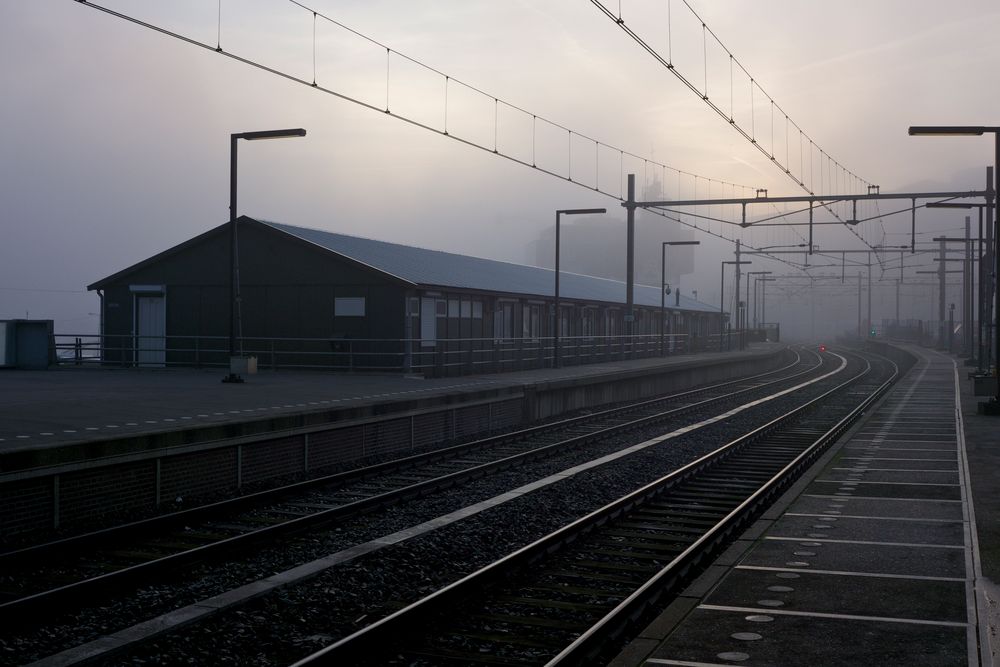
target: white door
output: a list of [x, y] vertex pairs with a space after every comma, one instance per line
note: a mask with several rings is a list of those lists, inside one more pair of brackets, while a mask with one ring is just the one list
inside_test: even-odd
[[435, 346], [437, 335], [437, 327], [436, 298], [421, 298], [420, 326], [421, 334], [421, 347], [431, 347]]
[[165, 298], [161, 295], [136, 295], [136, 302], [137, 311], [136, 359], [137, 365], [147, 367], [165, 365]]

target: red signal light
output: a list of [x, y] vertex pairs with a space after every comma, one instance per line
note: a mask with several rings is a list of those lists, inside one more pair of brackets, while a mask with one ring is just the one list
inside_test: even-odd
[[819, 351], [822, 352], [826, 352], [826, 348], [827, 349], [825, 345], [820, 345], [819, 347]]

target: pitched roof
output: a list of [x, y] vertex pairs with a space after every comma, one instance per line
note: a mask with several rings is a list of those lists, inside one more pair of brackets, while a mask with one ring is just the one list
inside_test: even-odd
[[[257, 220], [265, 225], [416, 285], [521, 294], [552, 298], [554, 294], [554, 270], [469, 256], [340, 234], [268, 221]], [[625, 283], [615, 280], [560, 271], [560, 297], [574, 300], [625, 304]], [[660, 287], [635, 284], [634, 293], [635, 305], [660, 307]], [[670, 295], [665, 302], [669, 308], [693, 311], [717, 313], [717, 308], [682, 295], [677, 307], [675, 295]]]

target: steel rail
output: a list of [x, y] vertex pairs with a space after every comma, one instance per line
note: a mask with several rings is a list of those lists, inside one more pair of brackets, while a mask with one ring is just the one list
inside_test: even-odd
[[[771, 384], [786, 382], [815, 371], [819, 366], [813, 366], [795, 374], [721, 396], [714, 397], [565, 439], [527, 451], [409, 485], [336, 507], [261, 528], [214, 542], [15, 599], [0, 604], [0, 619], [12, 622], [25, 622], [59, 604], [69, 603], [78, 598], [100, 594], [156, 574], [262, 543], [398, 503], [406, 499], [423, 495], [555, 454], [568, 447], [578, 446], [616, 434], [644, 427], [761, 389]], [[638, 410], [636, 404], [599, 413], [606, 416]], [[527, 433], [545, 433], [546, 425], [527, 429]], [[798, 361], [781, 369], [750, 378], [772, 375], [796, 365]], [[679, 396], [703, 393], [710, 388], [682, 392]], [[662, 398], [641, 402], [640, 406], [666, 401]], [[576, 423], [578, 417], [563, 422]], [[205, 510], [218, 505], [195, 509]]]
[[[893, 371], [892, 375], [831, 428], [785, 466], [761, 487], [671, 562], [546, 664], [550, 667], [583, 663], [598, 656], [607, 642], [616, 639], [634, 622], [642, 618], [648, 610], [666, 595], [671, 594], [690, 572], [697, 568], [700, 562], [711, 556], [738, 531], [742, 531], [759, 510], [768, 506], [830, 445], [840, 438], [855, 421], [898, 380], [899, 374], [898, 366], [890, 360]], [[858, 381], [872, 370], [870, 364], [864, 373], [822, 395], [810, 404], [824, 399], [832, 393]]]
[[[222, 500], [186, 509], [5, 552], [0, 552], [0, 568], [24, 561], [44, 561], [52, 555], [91, 544], [126, 538], [136, 534], [153, 532], [221, 513], [276, 500], [313, 488], [346, 484], [424, 464], [445, 460], [477, 450], [535, 437], [541, 434], [643, 409], [660, 403], [676, 401], [785, 372], [802, 362], [801, 355], [793, 351], [796, 357], [791, 363], [770, 371], [601, 410], [483, 438], [362, 467]], [[287, 432], [277, 431], [273, 435], [279, 438]]]
[[[294, 667], [333, 664], [354, 664], [396, 637], [412, 633], [423, 621], [473, 595], [487, 586], [504, 579], [512, 572], [526, 568], [598, 528], [686, 481], [757, 439], [794, 419], [832, 394], [858, 381], [870, 371], [870, 366], [864, 373], [853, 376], [820, 396], [732, 441], [667, 475], [518, 550], [471, 574], [295, 663]], [[689, 549], [685, 551], [690, 559], [695, 550]]]

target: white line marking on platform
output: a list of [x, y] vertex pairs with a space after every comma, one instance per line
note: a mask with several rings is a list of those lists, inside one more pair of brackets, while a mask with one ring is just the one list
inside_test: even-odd
[[[882, 485], [895, 485], [918, 486], [949, 487], [960, 487], [960, 484], [933, 483], [915, 482], [900, 482], [878, 481], [850, 481], [849, 484]], [[834, 484], [844, 484], [845, 482], [838, 480], [831, 480], [827, 479], [819, 480], [818, 478], [815, 482], [829, 483]]]
[[[949, 520], [947, 519], [930, 519], [924, 518], [902, 517], [873, 516], [855, 515], [845, 515], [841, 514], [838, 518], [854, 519], [871, 520], [869, 519], [910, 522], [926, 522], [953, 523], [962, 524], [962, 519]], [[787, 512], [782, 516], [810, 517], [823, 517], [823, 514], [800, 513]]]
[[711, 663], [655, 658], [646, 658], [644, 664], [662, 665], [666, 665], [678, 667], [731, 667], [732, 663]]
[[964, 549], [963, 545], [955, 545], [916, 543], [884, 542], [878, 541], [849, 540], [843, 539], [811, 538], [784, 536], [773, 536], [769, 535], [764, 537], [765, 540], [782, 541], [817, 541], [826, 543], [868, 546], [886, 546], [912, 548], [951, 549]]
[[898, 623], [965, 628], [969, 627], [968, 623], [945, 621], [857, 615], [787, 610], [770, 608], [736, 607], [713, 605], [699, 605], [697, 609], [753, 614], [763, 614], [817, 618], [851, 620]]

